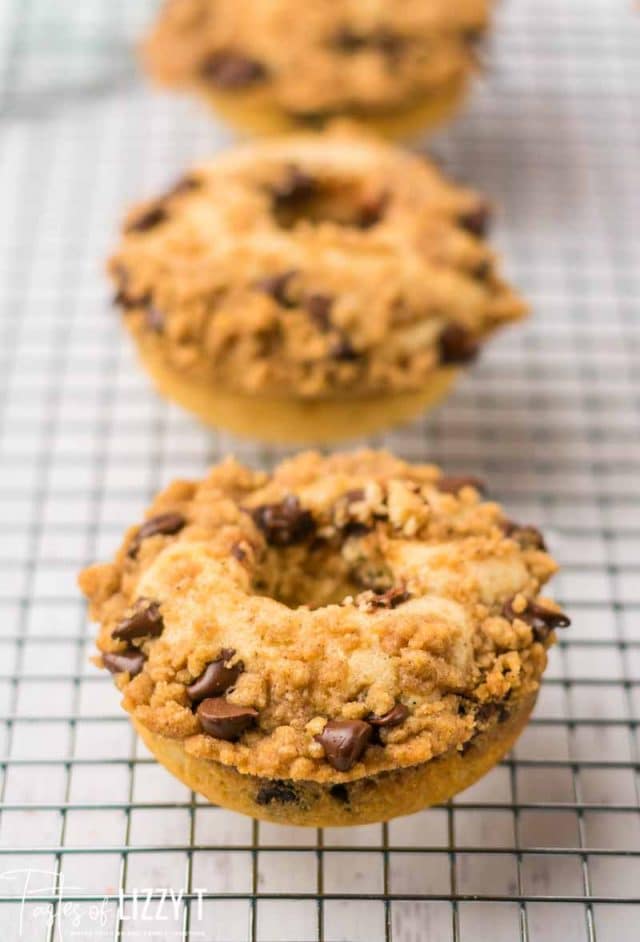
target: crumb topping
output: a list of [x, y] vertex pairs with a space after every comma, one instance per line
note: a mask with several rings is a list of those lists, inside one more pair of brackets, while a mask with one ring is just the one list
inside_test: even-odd
[[499, 276], [496, 258], [483, 239], [487, 210], [484, 198], [447, 180], [425, 159], [344, 128], [320, 135], [302, 135], [244, 146], [197, 168], [161, 198], [133, 209], [127, 218], [121, 243], [108, 266], [116, 287], [115, 300], [137, 342], [158, 352], [168, 367], [206, 384], [240, 394], [315, 398], [420, 390], [437, 368], [468, 364], [494, 329], [525, 314], [527, 308]]
[[[153, 732], [183, 741], [187, 752], [257, 776], [325, 782], [344, 781], [422, 762], [469, 743], [473, 736], [503, 719], [537, 688], [546, 663], [546, 650], [569, 619], [539, 591], [557, 568], [545, 549], [530, 539], [531, 527], [519, 527], [464, 478], [456, 490], [434, 465], [409, 465], [382, 451], [324, 456], [309, 451], [283, 463], [271, 474], [250, 470], [230, 459], [217, 466], [200, 482], [176, 481], [155, 499], [144, 522], [129, 529], [113, 562], [89, 567], [79, 576], [93, 618], [100, 623], [97, 662], [115, 676], [126, 710]], [[167, 532], [148, 525], [151, 520], [178, 515], [184, 524]]]
[[432, 95], [470, 73], [476, 65], [476, 46], [488, 25], [491, 0], [393, 0], [363, 3], [359, 0], [319, 0], [303, 5], [289, 0], [174, 0], [165, 5], [143, 48], [143, 58], [150, 73], [161, 83], [231, 96], [259, 92], [286, 112], [301, 119], [318, 120], [335, 113], [377, 113]]

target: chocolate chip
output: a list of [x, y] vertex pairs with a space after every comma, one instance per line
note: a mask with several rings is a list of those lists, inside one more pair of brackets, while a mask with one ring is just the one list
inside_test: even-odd
[[406, 43], [405, 38], [381, 26], [376, 32], [375, 37], [375, 42], [378, 49], [386, 56], [391, 59], [397, 58], [404, 50]]
[[485, 482], [478, 478], [470, 475], [462, 475], [458, 476], [452, 475], [442, 477], [437, 481], [435, 485], [440, 492], [448, 494], [458, 495], [461, 490], [466, 487], [472, 487], [484, 495], [487, 490]]
[[216, 660], [208, 664], [202, 673], [187, 689], [187, 693], [192, 701], [200, 701], [206, 698], [218, 696], [225, 693], [235, 682], [244, 669], [242, 662], [238, 662], [231, 667], [227, 667], [225, 662], [234, 657], [235, 651], [224, 649]]
[[308, 198], [316, 193], [317, 185], [313, 177], [302, 171], [297, 165], [293, 164], [286, 168], [286, 172], [279, 182], [271, 186], [271, 192], [275, 205], [282, 207], [299, 202]]
[[368, 723], [361, 720], [329, 720], [321, 734], [314, 737], [323, 746], [328, 763], [338, 771], [347, 772], [356, 764], [363, 754], [372, 737], [373, 727]]
[[372, 527], [359, 521], [348, 521], [341, 529], [341, 533], [344, 539], [361, 537], [365, 536], [371, 532]]
[[129, 557], [134, 558], [138, 551], [141, 543], [146, 539], [156, 535], [173, 535], [180, 531], [186, 524], [186, 520], [180, 513], [168, 512], [148, 519], [142, 524], [133, 540], [128, 552]]
[[176, 182], [172, 188], [168, 191], [167, 196], [169, 197], [194, 191], [202, 187], [202, 180], [193, 175], [185, 175]]
[[234, 543], [230, 551], [232, 556], [238, 561], [242, 563], [247, 557], [247, 553], [245, 549], [238, 543]]
[[156, 637], [161, 634], [164, 627], [163, 619], [157, 602], [142, 598], [136, 602], [132, 614], [121, 620], [112, 632], [112, 639], [130, 641], [138, 638], [149, 637]]
[[523, 613], [516, 613], [512, 606], [512, 602], [507, 603], [506, 609], [512, 616], [528, 622], [538, 620], [543, 622], [552, 629], [569, 627], [572, 621], [564, 613], [547, 608], [539, 603], [529, 600], [526, 608]]
[[[127, 224], [126, 233], [137, 232], [146, 232], [167, 221], [169, 214], [163, 200], [160, 199], [146, 209], [142, 213]], [[176, 195], [197, 189], [202, 184], [196, 177], [188, 175], [180, 179], [168, 192], [165, 198], [169, 198]]]
[[[470, 737], [462, 746], [460, 750], [462, 755], [466, 754], [471, 748], [477, 744], [478, 737], [482, 735], [486, 730], [488, 724], [495, 720], [498, 723], [504, 723], [509, 717], [509, 711], [504, 702], [499, 702], [493, 701], [475, 705], [472, 701], [468, 701], [468, 709], [464, 710], [458, 709], [459, 715], [465, 715], [472, 712], [475, 725], [474, 731]], [[481, 723], [481, 727], [477, 726]]]
[[148, 327], [156, 333], [163, 333], [165, 322], [164, 314], [154, 305], [148, 304], [145, 311], [145, 321]]
[[513, 598], [503, 606], [503, 615], [510, 621], [518, 619], [528, 624], [532, 629], [535, 640], [544, 642], [550, 633], [557, 628], [565, 628], [571, 626], [571, 620], [564, 613], [551, 610], [532, 600], [528, 600], [526, 609], [520, 613], [513, 610]]
[[344, 116], [344, 112], [337, 109], [297, 110], [290, 109], [285, 112], [289, 118], [303, 125], [307, 128], [313, 128], [320, 131], [330, 120]]
[[349, 26], [345, 26], [336, 33], [334, 40], [334, 44], [337, 49], [347, 54], [353, 54], [359, 52], [368, 46], [369, 44], [364, 36], [355, 32]]
[[505, 520], [502, 524], [502, 528], [505, 535], [513, 539], [520, 545], [522, 549], [536, 549], [546, 551], [547, 549], [542, 533], [535, 527], [531, 525], [522, 525], [510, 520]]
[[471, 27], [463, 31], [462, 38], [465, 43], [471, 46], [475, 45], [482, 41], [485, 35], [485, 30], [480, 27]]
[[271, 185], [272, 210], [279, 225], [288, 230], [303, 220], [318, 224], [324, 221], [334, 224], [368, 229], [380, 221], [388, 204], [388, 192], [353, 197], [353, 205], [342, 211], [332, 198], [335, 194], [332, 187], [313, 177], [295, 164], [290, 164], [280, 179]]
[[305, 308], [314, 323], [322, 333], [328, 332], [331, 328], [331, 317], [330, 317], [333, 299], [330, 295], [319, 294], [312, 294], [306, 297], [304, 303]]
[[337, 784], [330, 787], [329, 794], [337, 801], [343, 804], [348, 804], [350, 799], [347, 785], [343, 784]]
[[471, 701], [464, 697], [462, 695], [459, 700], [457, 708], [457, 712], [459, 716], [466, 716], [471, 710]]
[[253, 725], [259, 713], [253, 708], [240, 706], [230, 703], [222, 697], [204, 699], [197, 708], [197, 715], [205, 732], [216, 738], [227, 741], [236, 741], [246, 729]]
[[483, 703], [478, 706], [475, 715], [476, 722], [485, 723], [489, 721], [496, 712], [496, 704], [489, 702]]
[[394, 707], [381, 717], [374, 714], [367, 716], [367, 722], [376, 727], [394, 727], [403, 723], [409, 715], [409, 710], [403, 703], [397, 702]]
[[142, 651], [134, 647], [132, 647], [123, 652], [108, 652], [103, 654], [102, 658], [104, 666], [110, 673], [115, 674], [128, 672], [132, 678], [142, 671], [145, 661], [145, 657]]
[[160, 204], [156, 204], [143, 212], [136, 218], [128, 224], [125, 231], [128, 233], [137, 232], [137, 233], [149, 231], [167, 220], [168, 216], [166, 209]]
[[480, 347], [479, 343], [468, 329], [460, 324], [452, 322], [445, 326], [439, 337], [439, 355], [440, 363], [444, 365], [453, 364], [462, 364], [473, 361], [478, 354]]
[[534, 616], [543, 621], [553, 629], [558, 628], [565, 628], [571, 626], [571, 621], [568, 616], [561, 612], [553, 611], [537, 603], [530, 603], [528, 611], [533, 612]]
[[298, 498], [294, 495], [288, 495], [282, 502], [258, 507], [251, 510], [251, 515], [255, 523], [264, 534], [268, 544], [276, 546], [289, 546], [302, 542], [315, 531], [315, 523], [311, 513], [301, 507]]
[[387, 27], [381, 26], [367, 34], [358, 32], [345, 25], [334, 36], [333, 44], [336, 49], [348, 55], [352, 55], [367, 51], [376, 51], [390, 58], [394, 58], [398, 56], [405, 44], [404, 38], [390, 31]]
[[274, 781], [262, 786], [259, 790], [256, 796], [256, 803], [262, 806], [271, 804], [273, 802], [280, 804], [290, 804], [298, 802], [298, 796], [293, 785], [285, 781], [279, 780]]
[[270, 296], [281, 306], [287, 308], [295, 307], [296, 303], [288, 296], [287, 291], [291, 278], [296, 274], [296, 270], [292, 269], [279, 274], [263, 277], [254, 282], [253, 287], [257, 290]]
[[399, 587], [391, 587], [381, 594], [375, 595], [368, 601], [373, 609], [381, 608], [390, 609], [394, 609], [410, 599], [412, 595], [403, 588]]
[[492, 267], [491, 262], [487, 260], [482, 260], [474, 267], [471, 273], [474, 278], [479, 281], [485, 281], [491, 273]]
[[466, 29], [462, 35], [462, 41], [468, 52], [473, 64], [477, 68], [484, 68], [483, 54], [484, 48], [485, 30], [480, 27]]
[[113, 304], [119, 306], [126, 310], [133, 308], [143, 307], [150, 303], [151, 299], [151, 293], [146, 291], [136, 295], [131, 292], [129, 288], [129, 274], [123, 266], [117, 265], [114, 270], [114, 274], [118, 287], [113, 299]]
[[145, 539], [157, 534], [168, 535], [172, 535], [180, 531], [185, 526], [186, 521], [182, 514], [175, 512], [169, 512], [152, 517], [147, 520], [140, 528], [137, 536], [141, 539]]
[[135, 308], [145, 307], [149, 304], [151, 297], [150, 292], [145, 292], [137, 296], [131, 294], [124, 288], [119, 288], [113, 298], [113, 303], [126, 311]]
[[383, 216], [387, 206], [389, 197], [388, 193], [383, 193], [376, 197], [372, 197], [362, 202], [357, 215], [357, 225], [363, 229], [368, 229], [379, 223]]
[[219, 87], [226, 90], [233, 90], [245, 88], [260, 81], [266, 77], [266, 69], [261, 63], [233, 50], [227, 50], [214, 53], [206, 58], [200, 65], [200, 73], [202, 77]]
[[486, 724], [494, 719], [498, 722], [505, 722], [509, 715], [509, 711], [503, 702], [492, 701], [479, 704], [475, 713], [475, 719], [477, 723]]
[[481, 203], [473, 209], [466, 212], [458, 216], [458, 224], [463, 228], [472, 234], [478, 237], [486, 236], [491, 216], [491, 211], [488, 203]]
[[360, 355], [353, 346], [349, 337], [345, 333], [340, 333], [340, 335], [330, 349], [330, 356], [335, 360], [342, 362], [352, 362], [359, 359]]

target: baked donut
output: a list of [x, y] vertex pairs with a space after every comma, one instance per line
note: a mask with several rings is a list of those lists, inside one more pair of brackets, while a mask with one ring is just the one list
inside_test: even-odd
[[492, 0], [380, 0], [364, 3], [359, 0], [316, 0], [312, 3], [276, 0], [173, 0], [165, 5], [142, 49], [143, 66], [159, 84], [195, 92], [235, 125], [261, 134], [309, 125], [319, 126], [338, 116], [355, 117], [380, 133], [398, 137], [443, 122], [460, 104], [478, 61], [477, 46], [488, 26]]
[[509, 521], [496, 503], [483, 501], [477, 479], [443, 476], [435, 466], [407, 464], [382, 451], [326, 456], [306, 452], [281, 464], [272, 474], [250, 470], [231, 460], [217, 465], [202, 482], [175, 482], [155, 499], [143, 524], [130, 528], [113, 562], [85, 569], [79, 580], [99, 627], [97, 663], [113, 674], [135, 727], [155, 757], [188, 786], [211, 801], [258, 818], [310, 826], [358, 824], [389, 819], [447, 799], [476, 780], [503, 757], [525, 725], [534, 703], [556, 629], [570, 624], [556, 605], [538, 594], [556, 568], [537, 529]]
[[422, 158], [344, 128], [333, 133], [301, 135], [238, 148], [194, 169], [162, 197], [134, 208], [126, 219], [122, 241], [110, 263], [118, 304], [144, 364], [159, 390], [209, 423], [268, 441], [293, 442], [327, 441], [368, 433], [411, 417], [444, 395], [460, 367], [470, 364], [483, 341], [498, 327], [524, 315], [527, 308], [498, 275], [496, 259], [483, 239], [490, 211], [484, 198], [446, 180], [434, 166]]

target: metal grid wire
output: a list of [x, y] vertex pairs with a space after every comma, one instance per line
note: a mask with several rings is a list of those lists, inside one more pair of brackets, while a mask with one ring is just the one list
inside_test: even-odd
[[[135, 72], [132, 44], [153, 11], [147, 2], [1, 0], [0, 15], [1, 364], [0, 603], [0, 774], [0, 939], [53, 940], [57, 938], [236, 940], [451, 942], [628, 942], [640, 939], [640, 357], [640, 14], [628, 0], [503, 0], [490, 65], [464, 117], [436, 139], [436, 148], [452, 172], [490, 193], [500, 210], [496, 236], [510, 275], [532, 301], [535, 318], [499, 338], [442, 409], [410, 427], [373, 440], [411, 459], [430, 459], [486, 478], [514, 517], [543, 525], [564, 568], [554, 590], [575, 621], [553, 653], [536, 714], [510, 758], [451, 804], [381, 826], [314, 831], [261, 824], [203, 803], [156, 765], [134, 738], [111, 682], [89, 663], [93, 637], [74, 580], [80, 566], [111, 554], [125, 525], [137, 518], [154, 490], [176, 476], [194, 476], [230, 450], [254, 465], [270, 466], [281, 454], [204, 430], [154, 396], [136, 367], [111, 306], [101, 269], [124, 205], [178, 178], [183, 166], [224, 146], [231, 137], [192, 102], [151, 93]], [[148, 886], [158, 891], [146, 913], [133, 896]], [[162, 887], [183, 897], [158, 908]]]

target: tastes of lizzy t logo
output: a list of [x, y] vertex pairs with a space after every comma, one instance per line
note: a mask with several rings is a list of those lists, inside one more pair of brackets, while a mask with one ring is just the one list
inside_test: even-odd
[[[18, 905], [14, 939], [31, 938], [35, 924], [56, 930], [52, 938], [62, 942], [81, 939], [113, 938], [114, 928], [120, 923], [127, 926], [127, 938], [183, 939], [184, 935], [182, 925], [184, 890], [174, 890], [170, 888], [133, 888], [125, 893], [121, 888], [101, 898], [80, 886], [66, 884], [64, 876], [57, 871], [27, 868], [0, 872], [0, 878], [8, 891], [4, 895], [14, 898]], [[192, 927], [202, 921], [204, 889], [194, 888], [191, 892], [190, 937], [196, 938], [205, 934]]]

